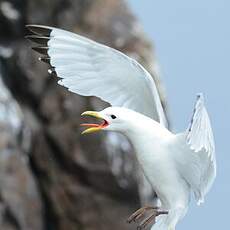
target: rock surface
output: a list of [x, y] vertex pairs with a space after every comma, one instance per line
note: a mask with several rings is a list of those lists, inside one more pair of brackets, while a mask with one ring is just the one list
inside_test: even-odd
[[[152, 55], [152, 46], [146, 38], [139, 24], [126, 5], [122, 0], [46, 0], [38, 1], [34, 0], [26, 1], [6, 0], [0, 2], [0, 147], [0, 229], [9, 230], [70, 230], [83, 229], [87, 230], [104, 229], [134, 229], [126, 223], [126, 218], [139, 206], [141, 201], [146, 199], [148, 189], [138, 186], [138, 180], [143, 180], [138, 173], [130, 144], [121, 136], [101, 133], [97, 135], [81, 137], [79, 128], [80, 118], [79, 114], [83, 111], [91, 109], [100, 109], [105, 107], [106, 103], [94, 98], [84, 98], [71, 93], [56, 84], [57, 79], [48, 75], [46, 66], [38, 61], [36, 54], [31, 51], [28, 42], [24, 40], [25, 30], [25, 24], [34, 23], [56, 26], [79, 33], [116, 48], [132, 56], [142, 63], [152, 74], [156, 68], [156, 64]], [[160, 91], [159, 79], [156, 78], [162, 99], [164, 105], [164, 94]]]

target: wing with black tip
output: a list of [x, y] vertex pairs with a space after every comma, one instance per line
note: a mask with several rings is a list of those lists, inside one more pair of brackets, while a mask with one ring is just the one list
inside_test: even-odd
[[141, 113], [154, 119], [167, 127], [167, 123], [155, 83], [150, 74], [138, 63], [124, 54], [114, 49], [98, 43], [79, 35], [59, 29], [51, 27], [36, 25], [28, 25], [27, 29], [33, 33], [26, 38], [40, 45], [32, 48], [36, 51], [41, 54], [40, 60], [49, 64], [53, 67], [50, 70], [51, 73], [56, 73], [61, 79], [58, 83], [66, 87], [73, 92], [85, 96], [96, 96], [109, 103], [113, 106], [125, 107]]

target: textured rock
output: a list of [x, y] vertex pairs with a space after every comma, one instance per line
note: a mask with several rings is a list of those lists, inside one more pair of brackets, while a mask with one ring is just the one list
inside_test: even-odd
[[[8, 87], [10, 91], [8, 101], [0, 102], [0, 121], [1, 125], [0, 156], [0, 229], [42, 230], [111, 229], [133, 229], [133, 226], [126, 225], [125, 220], [151, 192], [147, 186], [138, 186], [138, 180], [143, 181], [143, 177], [139, 175], [129, 142], [121, 136], [103, 133], [82, 137], [79, 130], [80, 112], [90, 109], [100, 109], [106, 107], [106, 103], [94, 98], [84, 98], [69, 92], [56, 84], [57, 79], [48, 75], [46, 65], [38, 62], [37, 57], [30, 49], [28, 42], [23, 39], [25, 23], [33, 23], [51, 25], [74, 31], [116, 48], [134, 57], [153, 73], [156, 68], [151, 45], [145, 37], [141, 27], [122, 0], [44, 0], [40, 1], [33, 0], [29, 1], [0, 1], [0, 66], [1, 78], [5, 81], [0, 84], [0, 88]], [[11, 113], [4, 115], [9, 106]], [[157, 75], [155, 81], [159, 84]]]
[[0, 228], [6, 230], [10, 229], [41, 230], [43, 229], [42, 202], [36, 182], [29, 165], [28, 160], [28, 151], [30, 143], [30, 136], [26, 127], [24, 127], [24, 121], [22, 113], [16, 101], [14, 100], [2, 81], [2, 76], [1, 72], [2, 70], [0, 67], [0, 147]]

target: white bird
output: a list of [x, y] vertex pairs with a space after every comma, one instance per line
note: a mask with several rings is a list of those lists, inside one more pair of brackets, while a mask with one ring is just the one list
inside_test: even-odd
[[183, 218], [187, 211], [192, 191], [198, 204], [202, 203], [212, 185], [216, 175], [216, 165], [214, 139], [208, 114], [204, 104], [203, 94], [198, 95], [192, 119], [187, 130], [183, 133], [175, 134], [168, 130], [165, 116], [154, 81], [151, 76], [141, 65], [131, 58], [116, 50], [79, 35], [56, 28], [37, 25], [28, 25], [27, 27], [33, 34], [26, 37], [42, 46], [32, 48], [45, 55], [39, 60], [47, 62], [53, 67], [49, 72], [54, 72], [62, 79], [57, 82], [73, 92], [85, 96], [96, 96], [112, 105], [101, 112], [87, 111], [82, 114], [92, 116], [102, 120], [102, 124], [81, 124], [88, 127], [83, 133], [89, 133], [101, 130], [108, 130], [122, 133], [130, 140], [134, 147], [138, 161], [144, 174], [159, 198], [161, 207], [143, 207], [130, 216], [129, 221], [139, 221], [147, 211], [152, 209], [153, 213], [139, 224], [139, 229], [143, 228], [152, 221], [154, 224], [151, 230], [175, 230], [178, 221]]

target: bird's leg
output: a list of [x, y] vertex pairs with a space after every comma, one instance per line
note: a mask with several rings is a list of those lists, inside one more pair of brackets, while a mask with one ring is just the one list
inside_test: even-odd
[[167, 214], [168, 214], [168, 211], [164, 211], [154, 210], [152, 214], [146, 218], [138, 225], [137, 229], [140, 230], [144, 229], [144, 228], [150, 224], [150, 223], [155, 224], [156, 220], [156, 217], [160, 215]]
[[135, 222], [139, 221], [142, 217], [146, 215], [146, 212], [152, 210], [152, 213], [139, 224], [138, 227], [139, 230], [143, 229], [149, 224], [152, 222], [155, 223], [155, 220], [157, 216], [164, 214], [168, 214], [168, 211], [162, 211], [157, 207], [153, 207], [147, 206], [139, 209], [130, 216], [127, 220], [128, 223]]
[[139, 220], [146, 212], [148, 210], [154, 209], [156, 210], [160, 208], [156, 207], [144, 206], [146, 207], [143, 207], [134, 212], [127, 220], [128, 223], [135, 222]]

